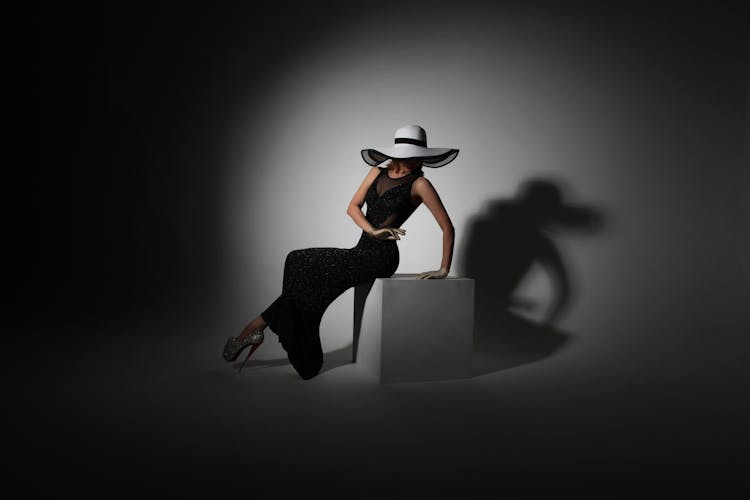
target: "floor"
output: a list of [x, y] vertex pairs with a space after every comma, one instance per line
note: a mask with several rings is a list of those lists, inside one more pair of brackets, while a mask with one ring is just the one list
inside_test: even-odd
[[[586, 341], [566, 332], [551, 332], [534, 343], [538, 356], [528, 356], [519, 338], [475, 338], [474, 376], [468, 379], [381, 385], [351, 361], [351, 347], [328, 352], [322, 374], [304, 382], [284, 358], [251, 360], [240, 374], [219, 356], [226, 335], [206, 323], [187, 326], [147, 325], [67, 331], [38, 343], [29, 331], [15, 336], [9, 347], [19, 354], [6, 367], [14, 386], [10, 408], [19, 420], [11, 432], [13, 473], [35, 489], [81, 493], [108, 491], [130, 497], [145, 491], [182, 497], [233, 494], [258, 498], [428, 498], [527, 496], [554, 492], [596, 496], [644, 494], [663, 488], [686, 494], [707, 491], [715, 496], [741, 484], [738, 471], [747, 464], [745, 411], [734, 397], [744, 397], [744, 390], [721, 379], [685, 381], [684, 377], [643, 375], [642, 370], [610, 370], [607, 360], [592, 360], [584, 354]], [[279, 342], [268, 329], [266, 342]]]

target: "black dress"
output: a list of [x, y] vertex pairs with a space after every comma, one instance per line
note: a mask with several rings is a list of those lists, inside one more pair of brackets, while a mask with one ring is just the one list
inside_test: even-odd
[[[319, 330], [320, 323], [327, 307], [347, 289], [380, 277], [391, 277], [399, 265], [399, 253], [396, 240], [381, 240], [370, 236], [363, 230], [357, 245], [349, 249], [325, 247], [293, 250], [286, 256], [281, 295], [260, 315], [272, 331], [277, 334], [291, 364], [304, 380], [315, 377], [322, 367], [323, 359]], [[417, 169], [402, 177], [394, 179], [389, 176], [386, 168], [380, 168], [380, 172], [366, 193], [365, 202], [367, 206], [365, 217], [375, 228], [390, 227], [399, 228], [418, 207], [412, 203], [411, 187], [415, 179], [423, 175], [422, 169]]]

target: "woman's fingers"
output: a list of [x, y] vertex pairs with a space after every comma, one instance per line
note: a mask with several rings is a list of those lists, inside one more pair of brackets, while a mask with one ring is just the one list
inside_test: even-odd
[[384, 227], [373, 231], [372, 235], [377, 238], [391, 240], [401, 240], [400, 235], [405, 235], [406, 231], [400, 228]]
[[444, 274], [441, 270], [438, 270], [434, 271], [429, 271], [421, 273], [417, 275], [417, 279], [443, 279], [443, 278], [448, 275]]

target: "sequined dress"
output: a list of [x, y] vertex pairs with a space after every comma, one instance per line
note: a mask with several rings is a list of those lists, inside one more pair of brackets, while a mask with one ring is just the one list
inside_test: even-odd
[[[281, 294], [261, 315], [271, 331], [277, 334], [291, 364], [304, 380], [315, 377], [322, 367], [323, 359], [319, 329], [324, 312], [333, 301], [349, 288], [372, 280], [379, 277], [388, 277], [394, 275], [399, 263], [399, 252], [396, 240], [383, 240], [375, 238], [362, 231], [359, 241], [351, 248], [318, 247], [293, 250], [286, 255]], [[365, 195], [366, 210], [365, 217], [376, 228], [401, 226], [417, 208], [412, 190], [413, 181], [423, 175], [422, 169], [417, 169], [400, 178], [391, 178], [387, 168], [380, 167], [380, 171]]]

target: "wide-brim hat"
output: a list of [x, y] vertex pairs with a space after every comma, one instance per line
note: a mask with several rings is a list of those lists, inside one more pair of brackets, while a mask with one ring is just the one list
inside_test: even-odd
[[423, 166], [434, 168], [442, 167], [455, 159], [460, 150], [452, 148], [441, 148], [427, 147], [426, 132], [420, 125], [407, 125], [397, 129], [394, 135], [394, 145], [385, 147], [362, 149], [361, 153], [365, 162], [372, 166], [376, 166], [389, 159], [421, 159]]

